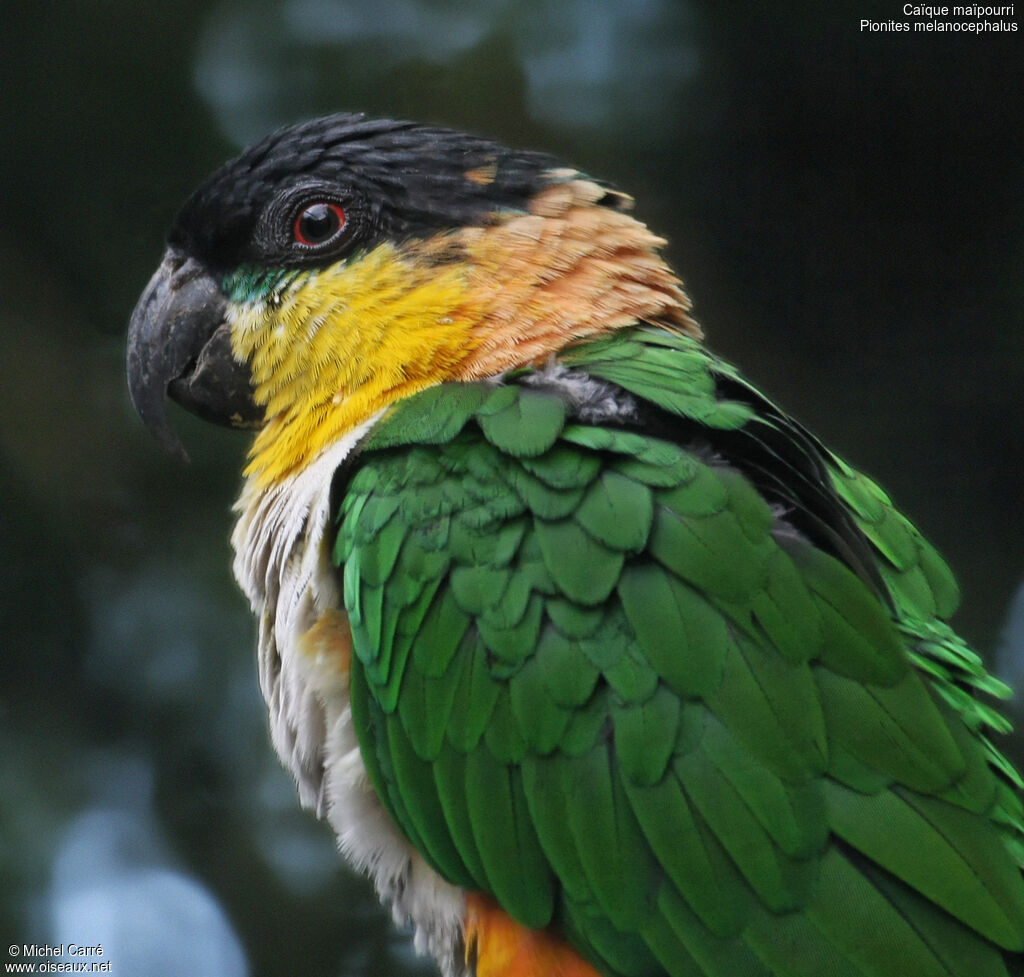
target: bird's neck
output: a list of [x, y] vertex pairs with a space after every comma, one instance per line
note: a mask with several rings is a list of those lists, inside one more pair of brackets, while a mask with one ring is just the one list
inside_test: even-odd
[[533, 199], [529, 214], [503, 215], [487, 226], [464, 228], [423, 240], [379, 246], [321, 271], [286, 274], [268, 293], [234, 305], [232, 328], [235, 355], [251, 365], [256, 403], [264, 407], [267, 420], [255, 438], [247, 473], [270, 485], [303, 468], [326, 448], [376, 412], [424, 388], [441, 382], [476, 380], [537, 363], [570, 344], [642, 322], [657, 322], [699, 336], [679, 281], [656, 251], [664, 242], [628, 214], [596, 203], [605, 192], [590, 181], [574, 180], [552, 186]]

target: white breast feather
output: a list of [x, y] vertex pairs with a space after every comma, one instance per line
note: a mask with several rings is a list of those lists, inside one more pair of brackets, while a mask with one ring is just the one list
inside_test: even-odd
[[464, 894], [436, 874], [400, 833], [378, 799], [363, 764], [352, 721], [347, 676], [299, 649], [301, 638], [327, 609], [342, 607], [337, 570], [331, 562], [332, 523], [329, 500], [333, 474], [377, 419], [377, 415], [325, 450], [305, 470], [270, 488], [260, 488], [253, 479], [248, 480], [236, 505], [239, 518], [232, 536], [235, 576], [249, 600], [259, 623], [258, 656], [260, 684], [269, 708], [272, 741], [284, 765], [294, 774], [302, 804], [328, 820], [337, 834], [340, 849], [354, 867], [370, 876], [399, 925], [414, 925], [416, 950], [433, 954], [446, 977], [460, 977], [466, 973], [463, 949]]

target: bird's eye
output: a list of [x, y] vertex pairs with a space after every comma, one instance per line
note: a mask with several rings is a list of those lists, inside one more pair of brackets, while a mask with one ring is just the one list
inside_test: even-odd
[[293, 226], [293, 239], [299, 244], [305, 247], [319, 248], [334, 241], [342, 232], [346, 224], [346, 215], [344, 209], [336, 203], [320, 201], [304, 207], [295, 219]]

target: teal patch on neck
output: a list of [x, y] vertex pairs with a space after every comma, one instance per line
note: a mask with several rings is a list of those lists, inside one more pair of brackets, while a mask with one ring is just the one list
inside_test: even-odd
[[265, 268], [250, 266], [243, 266], [228, 274], [222, 284], [223, 292], [235, 303], [245, 303], [269, 299], [273, 293], [278, 292], [292, 282], [300, 274], [295, 269]]

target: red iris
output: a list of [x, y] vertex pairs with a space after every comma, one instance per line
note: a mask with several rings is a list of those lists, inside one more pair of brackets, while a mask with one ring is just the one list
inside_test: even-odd
[[293, 235], [296, 242], [307, 247], [320, 247], [334, 241], [344, 228], [347, 220], [344, 209], [335, 203], [324, 201], [319, 201], [303, 208], [295, 220], [293, 226]]

